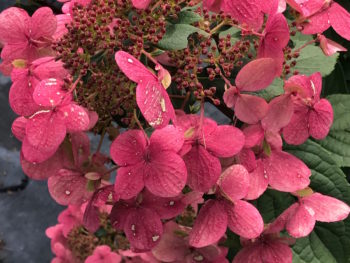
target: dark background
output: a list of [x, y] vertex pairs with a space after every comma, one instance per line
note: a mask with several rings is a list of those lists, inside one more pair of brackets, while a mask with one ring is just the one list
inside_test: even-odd
[[[48, 192], [46, 182], [33, 181], [29, 180], [28, 184], [25, 189], [14, 192], [0, 192], [0, 247], [0, 263], [18, 263], [22, 262], [31, 263], [43, 263], [50, 262], [52, 256], [50, 246], [50, 241], [45, 235], [45, 229], [49, 226], [56, 224], [58, 214], [63, 208], [55, 203], [51, 198]], [[8, 101], [8, 93], [11, 83], [9, 78], [0, 74], [0, 169], [0, 188], [16, 185], [20, 184], [24, 176], [19, 161], [20, 142], [13, 137], [11, 131], [11, 125], [16, 116], [10, 108]], [[0, 11], [1, 11], [15, 4], [15, 0], [0, 0]]]

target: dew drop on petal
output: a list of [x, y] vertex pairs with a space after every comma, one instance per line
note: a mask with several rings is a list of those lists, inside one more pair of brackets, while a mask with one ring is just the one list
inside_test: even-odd
[[194, 259], [194, 260], [199, 262], [204, 260], [204, 257], [202, 255], [198, 255], [192, 258]]
[[68, 190], [66, 190], [65, 193], [66, 195], [70, 195], [72, 193]]
[[126, 60], [130, 63], [133, 63], [133, 60], [129, 58]]
[[170, 201], [169, 204], [171, 206], [172, 206], [176, 203], [174, 201]]
[[154, 235], [156, 236], [152, 236], [153, 243], [154, 242], [156, 242], [159, 238], [161, 236], [158, 235]]

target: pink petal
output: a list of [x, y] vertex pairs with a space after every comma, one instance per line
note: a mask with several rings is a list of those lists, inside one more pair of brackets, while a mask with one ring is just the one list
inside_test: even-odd
[[255, 154], [252, 150], [247, 148], [243, 148], [240, 152], [240, 153], [235, 156], [235, 158], [239, 164], [241, 164], [246, 168], [248, 172], [251, 172], [256, 169], [257, 165]]
[[94, 111], [88, 111], [89, 121], [89, 125], [88, 130], [90, 130], [95, 127], [95, 126], [99, 119], [98, 114]]
[[243, 148], [244, 144], [244, 136], [242, 132], [238, 129], [232, 126], [228, 125], [219, 125], [214, 132], [204, 138], [204, 142], [206, 147], [209, 152], [218, 157], [230, 157], [236, 154]]
[[106, 245], [102, 245], [96, 247], [92, 255], [86, 258], [85, 263], [118, 263], [122, 262], [122, 257], [118, 254], [114, 252], [112, 252], [110, 247]]
[[66, 25], [70, 23], [72, 20], [71, 16], [66, 14], [62, 14], [60, 15], [56, 15], [57, 25], [56, 31], [53, 35], [52, 37], [56, 40], [58, 40], [62, 38], [68, 31], [66, 27]]
[[285, 229], [287, 223], [290, 217], [291, 218], [295, 213], [299, 206], [299, 203], [295, 203], [288, 208], [273, 221], [264, 232], [264, 234], [271, 234], [278, 233]]
[[182, 148], [184, 141], [184, 136], [182, 132], [178, 129], [171, 125], [169, 125], [161, 129], [156, 129], [152, 134], [150, 138], [150, 147], [156, 151], [170, 151], [177, 152]]
[[289, 144], [298, 145], [303, 143], [308, 139], [309, 135], [309, 131], [308, 127], [309, 123], [309, 109], [307, 106], [300, 104], [294, 104], [294, 113], [291, 119], [291, 120], [287, 126], [283, 128], [283, 136], [285, 141]]
[[244, 238], [248, 238], [249, 239], [258, 237], [262, 232], [264, 228], [264, 223], [262, 218], [258, 210], [251, 204], [245, 201], [238, 200], [231, 204], [226, 204], [225, 208], [228, 215], [228, 227], [235, 233], [239, 235]]
[[16, 114], [24, 116], [29, 116], [33, 114], [41, 108], [34, 102], [32, 95], [33, 94], [33, 90], [28, 84], [28, 79], [26, 78], [22, 78], [15, 81], [14, 81], [11, 87], [9, 94], [9, 102], [12, 109]]
[[254, 200], [261, 196], [264, 193], [268, 186], [268, 179], [264, 172], [264, 168], [263, 164], [261, 160], [258, 160], [256, 169], [249, 173], [249, 178], [250, 176], [249, 182], [249, 186], [247, 194], [244, 198], [248, 200]]
[[44, 147], [40, 147], [33, 146], [29, 143], [27, 138], [25, 138], [22, 143], [22, 146], [21, 151], [25, 160], [32, 163], [41, 163], [47, 160], [54, 155], [57, 150], [58, 149], [54, 148], [48, 150]]
[[138, 130], [128, 130], [117, 137], [113, 142], [110, 148], [110, 154], [114, 162], [121, 166], [125, 166], [134, 164], [142, 162], [144, 160], [143, 155], [147, 144], [145, 136], [142, 131]]
[[288, 153], [281, 151], [273, 151], [270, 156], [270, 157], [263, 160], [264, 165], [267, 177], [272, 188], [279, 191], [290, 192], [294, 192], [306, 188], [310, 182], [309, 177], [311, 176], [311, 172], [307, 166], [300, 160], [294, 156]]
[[[303, 75], [295, 75], [291, 77], [286, 81], [285, 82], [284, 88], [287, 94], [288, 93], [297, 93], [300, 97], [305, 98], [312, 98], [315, 94], [316, 93], [312, 87], [311, 82], [311, 75], [310, 77]], [[313, 79], [315, 80], [318, 78], [316, 74]], [[322, 81], [322, 77], [321, 76], [321, 81]], [[322, 82], [321, 83], [322, 86]]]
[[193, 189], [201, 192], [205, 192], [209, 190], [217, 181], [220, 175], [221, 171], [221, 167], [220, 162], [217, 157], [215, 157], [208, 152], [204, 147], [199, 145], [192, 147], [191, 152], [189, 152], [183, 157], [186, 164], [187, 169], [188, 173], [188, 179], [187, 184]]
[[261, 1], [260, 6], [261, 10], [265, 13], [271, 15], [275, 14], [277, 11], [279, 0], [270, 0], [268, 1]]
[[227, 215], [222, 205], [218, 202], [213, 200], [208, 200], [202, 207], [196, 219], [193, 227], [189, 237], [189, 244], [194, 247], [204, 247], [212, 244], [216, 242], [225, 234], [227, 226]]
[[[288, 43], [290, 37], [289, 36], [289, 28], [286, 19], [283, 14], [276, 14], [272, 16], [271, 17], [270, 15], [265, 28], [265, 34], [264, 39], [265, 45], [270, 46], [276, 49], [281, 49], [285, 47]], [[265, 2], [270, 2], [268, 1], [262, 1]]]
[[64, 64], [61, 60], [57, 61], [56, 62], [55, 57], [44, 57], [36, 60], [32, 62], [33, 70], [32, 68], [33, 74], [37, 79], [42, 80], [52, 78], [54, 78], [62, 80], [68, 75], [68, 71], [64, 68]]
[[289, 218], [286, 224], [286, 229], [290, 235], [296, 238], [304, 237], [310, 234], [313, 229], [315, 225], [316, 221], [314, 217], [315, 212], [310, 208], [307, 207], [303, 205], [299, 205], [296, 209], [294, 213]]
[[143, 167], [144, 171], [144, 175], [145, 185], [148, 190], [155, 195], [162, 197], [173, 197], [178, 195], [182, 190], [186, 183], [187, 179], [187, 173], [186, 166], [183, 160], [180, 156], [173, 152], [167, 151], [162, 152], [160, 151], [155, 151], [151, 150], [150, 155], [150, 162]]
[[131, 209], [129, 204], [124, 202], [118, 201], [120, 202], [115, 203], [111, 211], [110, 216], [110, 220], [112, 225], [115, 229], [120, 230], [124, 229], [126, 222], [126, 220], [129, 214]]
[[250, 62], [243, 67], [239, 72], [235, 80], [237, 88], [241, 91], [258, 91], [264, 89], [270, 85], [273, 81], [276, 75], [277, 70], [275, 61], [271, 58], [259, 58], [261, 59], [256, 59]]
[[48, 180], [48, 185], [49, 191], [51, 195], [56, 202], [62, 205], [67, 205], [71, 204], [73, 205], [77, 205], [81, 204], [85, 202], [91, 197], [93, 193], [87, 190], [87, 186], [88, 180], [84, 176], [84, 175], [79, 172], [75, 172], [70, 170], [62, 169], [55, 175], [51, 176]]
[[160, 242], [161, 236], [163, 232], [163, 228], [162, 223], [158, 215], [153, 210], [144, 208], [135, 208], [130, 210], [124, 225], [124, 230], [127, 237], [130, 243], [132, 249], [138, 252], [148, 251], [154, 247]]
[[164, 232], [160, 241], [157, 246], [152, 249], [152, 254], [159, 260], [163, 262], [169, 262], [180, 261], [184, 259], [186, 255], [190, 253], [190, 250], [187, 244], [185, 243], [183, 238], [175, 234], [176, 231], [182, 232], [183, 231], [174, 221], [168, 221], [164, 226]]
[[68, 132], [77, 132], [84, 131], [88, 130], [90, 122], [89, 116], [86, 109], [76, 104], [72, 103], [58, 108], [61, 115], [65, 122], [66, 127]]
[[316, 14], [309, 18], [308, 19], [303, 25], [303, 29], [302, 33], [307, 34], [312, 34], [321, 33], [325, 31], [331, 26], [330, 21], [329, 14], [328, 10], [326, 10]]
[[255, 146], [261, 144], [264, 138], [264, 131], [259, 123], [254, 125], [250, 125], [246, 127], [242, 130], [245, 136], [245, 146], [246, 148], [250, 148]]
[[319, 140], [324, 139], [327, 135], [333, 122], [333, 111], [332, 106], [329, 102], [329, 101], [325, 99], [322, 99], [314, 105], [313, 110], [310, 111], [309, 118], [309, 132], [312, 137]]
[[281, 151], [282, 150], [282, 146], [283, 144], [281, 136], [279, 132], [266, 131], [265, 134], [265, 139], [267, 143], [268, 143], [271, 148], [271, 150]]
[[265, 243], [261, 250], [260, 249], [261, 253], [262, 262], [270, 262], [287, 263], [291, 263], [293, 258], [293, 254], [291, 248], [287, 245], [281, 242], [271, 240], [266, 245]]
[[90, 142], [89, 138], [86, 133], [80, 132], [76, 132], [78, 133], [72, 133], [70, 136], [72, 146], [72, 150], [74, 159], [74, 163], [76, 167], [82, 167], [84, 163], [84, 162], [88, 161], [88, 159], [90, 155]]
[[[44, 111], [36, 114], [28, 120], [26, 128], [26, 138], [30, 144], [34, 147], [36, 147], [38, 151], [42, 150], [46, 152], [52, 150], [52, 151], [57, 149], [64, 139], [66, 135], [66, 128], [61, 118], [54, 112], [48, 112]], [[25, 154], [26, 159], [28, 159], [26, 156]]]
[[157, 77], [149, 70], [137, 59], [131, 55], [126, 52], [122, 51], [118, 51], [115, 55], [115, 59], [119, 67], [128, 78], [133, 81], [137, 83], [139, 83], [143, 82], [147, 84], [147, 82], [154, 81], [158, 82], [157, 81]]
[[143, 207], [148, 208], [155, 210], [161, 219], [171, 219], [177, 216], [183, 212], [186, 206], [184, 202], [182, 202], [182, 196], [180, 195], [172, 198], [168, 198], [160, 197], [154, 195], [148, 191], [144, 191], [142, 195], [143, 198], [142, 203]]
[[247, 24], [250, 28], [253, 28], [257, 30], [261, 27], [263, 20], [263, 14], [259, 5], [258, 1], [254, 0], [246, 1], [232, 0], [230, 1], [224, 1], [225, 5], [224, 6], [224, 12], [230, 14], [236, 21], [237, 19], [239, 23]]
[[312, 95], [311, 97], [315, 98], [313, 99], [315, 100], [319, 100], [320, 98], [321, 93], [322, 89], [322, 76], [320, 72], [316, 72], [309, 77], [311, 85]]
[[24, 158], [23, 153], [21, 153], [20, 158], [21, 166], [24, 173], [29, 177], [35, 180], [45, 180], [54, 175], [61, 169], [63, 168], [62, 159], [62, 151], [59, 149], [55, 154], [48, 159], [40, 163], [32, 163], [28, 161]]
[[311, 16], [321, 10], [322, 7], [324, 6], [325, 2], [324, 0], [315, 0], [311, 1], [305, 0], [287, 0], [288, 3], [295, 9], [299, 12], [305, 17]]
[[147, 9], [147, 8], [151, 2], [151, 0], [132, 0], [132, 4], [135, 8], [140, 9]]
[[33, 95], [34, 100], [39, 106], [54, 107], [61, 103], [67, 92], [66, 93], [63, 89], [62, 91], [63, 81], [53, 78], [49, 78], [51, 79], [46, 79], [41, 81], [35, 88]]
[[263, 247], [258, 243], [250, 246], [244, 247], [242, 248], [234, 258], [233, 262], [231, 263], [260, 263], [264, 262], [261, 257], [261, 253], [263, 249]]
[[12, 43], [25, 42], [27, 41], [26, 36], [27, 31], [28, 33], [28, 26], [30, 18], [25, 10], [16, 7], [12, 7], [5, 10], [0, 14], [0, 38], [1, 42], [8, 43]]
[[348, 40], [350, 40], [350, 14], [341, 6], [335, 2], [334, 1], [329, 9], [329, 16], [330, 22], [333, 28], [339, 35]]
[[224, 91], [223, 99], [225, 103], [228, 108], [233, 108], [236, 102], [237, 98], [237, 88], [233, 86]]
[[114, 187], [115, 193], [120, 196], [121, 199], [125, 199], [126, 200], [137, 196], [138, 193], [141, 192], [144, 187], [143, 169], [143, 165], [132, 165], [134, 166], [122, 167], [118, 169], [115, 183]]
[[249, 186], [249, 175], [247, 170], [242, 165], [236, 164], [238, 165], [233, 165], [228, 168], [223, 172], [218, 181], [218, 185], [223, 195], [229, 200], [233, 202], [240, 199], [244, 198], [247, 194]]
[[224, 1], [220, 0], [204, 0], [203, 3], [203, 7], [210, 11], [217, 13], [219, 13], [221, 11], [223, 4], [224, 6]]
[[29, 121], [25, 118], [23, 117], [20, 117], [16, 118], [12, 124], [12, 125], [11, 129], [13, 134], [19, 141], [23, 141], [25, 137], [25, 133], [27, 121]]
[[168, 124], [171, 119], [175, 120], [175, 112], [173, 106], [171, 102], [168, 94], [162, 85], [156, 80], [146, 80], [139, 83], [136, 89], [136, 101], [139, 108], [141, 112], [147, 121], [152, 127], [157, 128], [163, 128]]
[[343, 52], [347, 51], [347, 49], [339, 44], [329, 39], [322, 35], [319, 36], [320, 46], [323, 52], [326, 56], [331, 56], [337, 53], [338, 52]]
[[258, 122], [263, 118], [264, 118], [268, 110], [268, 105], [266, 101], [262, 98], [256, 96], [245, 94], [240, 94], [240, 95], [237, 99], [234, 110], [235, 110], [236, 117], [243, 122], [250, 124], [254, 124]]
[[38, 39], [44, 37], [50, 37], [55, 33], [57, 25], [57, 21], [55, 16], [50, 8], [46, 7], [43, 7], [36, 10], [31, 19], [31, 38], [36, 39]]
[[266, 130], [277, 132], [282, 128], [286, 126], [290, 121], [294, 112], [293, 102], [291, 96], [288, 94], [287, 94], [276, 97], [269, 102], [268, 109], [266, 116], [262, 119], [262, 127]]
[[343, 220], [347, 218], [350, 212], [350, 207], [343, 202], [335, 198], [317, 193], [315, 193], [309, 196], [302, 198], [302, 202], [306, 207], [310, 207], [315, 213], [314, 217], [317, 221], [326, 222], [334, 222]]

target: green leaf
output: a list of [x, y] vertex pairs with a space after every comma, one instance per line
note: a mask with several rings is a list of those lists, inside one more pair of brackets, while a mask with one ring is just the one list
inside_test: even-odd
[[166, 28], [166, 32], [162, 39], [158, 44], [159, 47], [165, 50], [179, 50], [184, 49], [187, 47], [188, 41], [188, 36], [196, 32], [197, 32], [201, 31], [199, 29], [193, 26], [185, 24], [168, 24]]
[[338, 94], [336, 95], [332, 95], [327, 97], [327, 98], [330, 102], [332, 105], [334, 113], [334, 121], [331, 130], [343, 130], [350, 129], [350, 95], [342, 95]]
[[284, 93], [284, 91], [283, 87], [284, 83], [282, 79], [278, 78], [276, 78], [272, 84], [265, 89], [260, 91], [256, 93], [255, 94], [263, 98], [267, 101], [269, 101], [275, 97], [280, 95]]
[[178, 24], [191, 24], [200, 21], [202, 18], [199, 14], [191, 11], [181, 11], [178, 16], [178, 18], [176, 22]]
[[285, 210], [291, 205], [295, 202], [295, 198], [288, 193], [280, 192], [279, 192], [275, 190], [268, 189], [260, 198], [255, 201], [254, 202], [256, 206], [261, 214], [263, 218], [265, 223], [269, 223], [271, 222], [276, 218]]
[[[293, 247], [294, 257], [292, 262], [299, 263], [322, 263], [327, 262], [334, 263], [349, 263], [350, 253], [349, 249], [350, 245], [350, 224], [349, 219], [342, 222], [332, 223], [320, 223], [318, 222], [313, 232], [307, 237], [298, 240]], [[286, 150], [301, 159], [312, 170], [311, 182], [310, 186], [315, 192], [319, 192], [326, 195], [335, 197], [347, 203], [350, 203], [350, 186], [346, 179], [345, 175], [333, 159], [331, 154], [316, 142], [308, 140], [304, 145], [294, 146], [285, 146]]]
[[339, 53], [329, 57], [325, 56], [319, 47], [311, 45], [309, 45], [301, 50], [300, 55], [296, 60], [297, 62], [296, 66], [292, 69], [299, 71], [301, 75], [302, 74], [306, 75], [310, 75], [318, 71], [321, 72], [322, 76], [326, 76], [332, 72], [336, 63]]

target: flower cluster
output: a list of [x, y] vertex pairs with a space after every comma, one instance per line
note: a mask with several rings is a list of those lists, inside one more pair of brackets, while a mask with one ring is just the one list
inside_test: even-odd
[[[52, 262], [92, 263], [115, 262], [227, 262], [232, 234], [240, 239], [243, 247], [233, 259], [233, 263], [254, 262], [292, 262], [291, 246], [297, 238], [309, 236], [317, 221], [332, 222], [344, 220], [350, 214], [350, 207], [342, 201], [309, 188], [311, 171], [303, 161], [285, 150], [282, 144], [301, 145], [311, 137], [319, 141], [326, 137], [333, 123], [333, 109], [329, 101], [321, 97], [322, 77], [320, 71], [308, 76], [293, 69], [303, 48], [317, 43], [327, 57], [346, 49], [321, 34], [331, 26], [345, 39], [350, 39], [350, 14], [334, 1], [258, 0], [151, 1], [137, 0], [63, 0], [62, 14], [54, 15], [49, 8], [39, 8], [31, 17], [22, 9], [10, 8], [0, 13], [0, 40], [3, 45], [1, 71], [13, 78], [9, 96], [10, 106], [19, 116], [12, 125], [13, 134], [22, 142], [21, 163], [24, 172], [32, 179], [47, 180], [50, 194], [57, 203], [68, 206], [58, 217], [58, 225], [48, 228], [46, 233], [56, 258]], [[267, 191], [285, 192], [296, 202], [272, 221], [265, 221], [255, 202]], [[220, 125], [204, 115], [207, 101], [232, 118], [230, 124]], [[281, 92], [268, 99], [262, 95], [275, 80], [283, 78], [284, 83]], [[310, 41], [296, 48], [289, 37], [298, 34], [314, 34]], [[96, 151], [91, 151], [89, 130], [101, 137]], [[109, 154], [102, 154], [101, 145], [107, 133], [111, 141]], [[287, 22], [286, 13], [294, 20]]]

